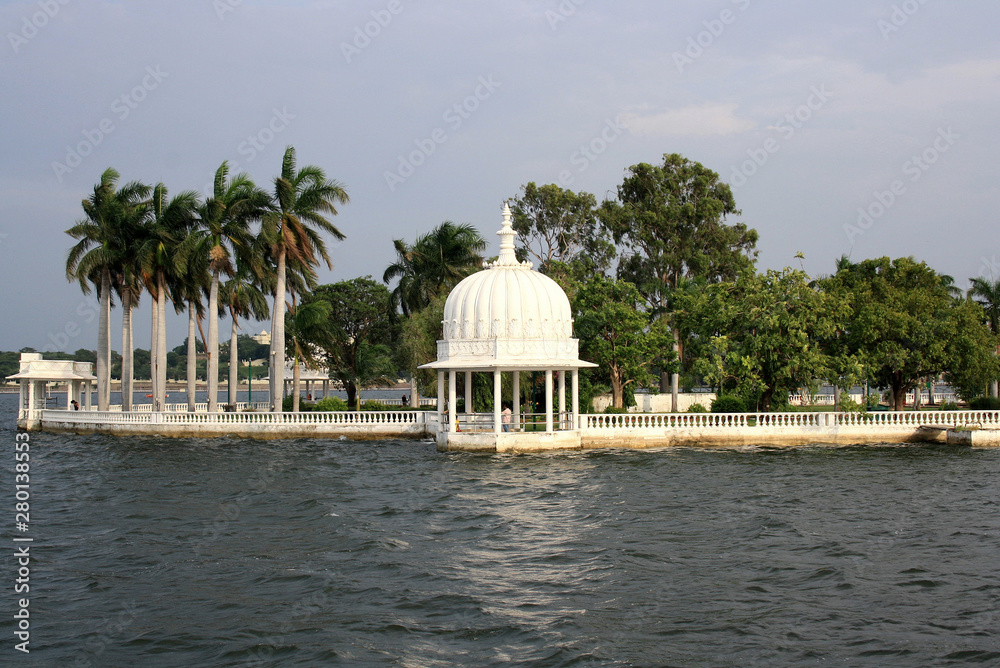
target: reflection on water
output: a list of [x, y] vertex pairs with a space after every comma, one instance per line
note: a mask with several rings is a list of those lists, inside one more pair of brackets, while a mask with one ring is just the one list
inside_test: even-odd
[[[1000, 451], [915, 447], [613, 451], [534, 455], [441, 454], [425, 442], [273, 441], [82, 437], [33, 434], [32, 442], [33, 564], [31, 665], [153, 666], [504, 665], [588, 666], [709, 665], [1000, 665], [1000, 511]], [[4, 440], [11, 444], [15, 397], [0, 397]], [[7, 615], [0, 627], [11, 638], [13, 623]], [[2, 464], [10, 481], [13, 459]]]

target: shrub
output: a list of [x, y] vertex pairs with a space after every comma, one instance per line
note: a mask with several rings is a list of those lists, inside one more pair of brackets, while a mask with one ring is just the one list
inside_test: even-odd
[[381, 402], [374, 400], [368, 400], [361, 403], [361, 411], [380, 411], [391, 410], [394, 408], [386, 405]]
[[337, 396], [330, 396], [322, 399], [317, 402], [314, 407], [314, 410], [326, 412], [337, 411], [347, 411], [348, 407], [346, 401]]
[[[287, 396], [282, 401], [282, 408], [284, 412], [292, 412], [293, 408], [293, 396]], [[300, 403], [299, 412], [308, 412], [314, 410], [314, 404], [300, 398]]]
[[981, 397], [977, 397], [969, 401], [969, 408], [973, 410], [1000, 410], [1000, 398], [994, 397], [983, 396]]
[[843, 412], [855, 412], [862, 413], [867, 412], [867, 406], [855, 401], [848, 395], [845, 393], [841, 395], [840, 402], [840, 410]]
[[693, 403], [689, 408], [687, 412], [690, 413], [707, 413], [708, 411], [705, 406], [699, 403]]
[[716, 398], [712, 403], [711, 408], [711, 412], [716, 413], [737, 413], [745, 411], [745, 407], [743, 402], [740, 398], [732, 396], [722, 396]]
[[943, 411], [954, 411], [959, 410], [958, 404], [954, 402], [950, 402], [946, 401], [947, 402], [943, 402], [939, 405], [939, 409]]
[[604, 409], [604, 414], [625, 414], [628, 412], [626, 408], [617, 408], [613, 406], [609, 406]]

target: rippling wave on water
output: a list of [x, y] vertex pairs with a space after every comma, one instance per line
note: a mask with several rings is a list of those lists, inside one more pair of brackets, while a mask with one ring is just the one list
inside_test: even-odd
[[[429, 442], [274, 441], [123, 438], [32, 434], [32, 653], [24, 657], [14, 652], [11, 615], [3, 615], [4, 656], [37, 666], [389, 666], [512, 665], [577, 666], [1000, 665], [1000, 450], [964, 450], [928, 446], [690, 449], [491, 456], [437, 453]], [[0, 396], [3, 419], [5, 496], [11, 498], [13, 399]], [[8, 611], [14, 610], [12, 589], [4, 584]], [[9, 558], [0, 577], [14, 580]]]

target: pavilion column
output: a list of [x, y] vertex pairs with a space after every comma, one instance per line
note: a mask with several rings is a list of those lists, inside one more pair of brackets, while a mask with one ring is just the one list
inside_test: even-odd
[[553, 373], [552, 369], [546, 369], [545, 376], [545, 403], [546, 433], [551, 433], [553, 430]]
[[71, 402], [73, 399], [77, 381], [69, 380], [67, 382], [66, 391], [67, 393], [65, 410], [72, 410], [72, 406]]
[[313, 381], [307, 380], [305, 382], [305, 389], [307, 397], [311, 397], [311, 382]]
[[455, 432], [457, 418], [456, 391], [456, 372], [453, 368], [448, 370], [448, 411], [449, 415], [447, 432]]
[[45, 392], [42, 388], [43, 384], [34, 379], [28, 386], [28, 410], [32, 411], [28, 415], [33, 419], [41, 417], [37, 412], [38, 410], [38, 397], [40, 393], [42, 397], [42, 401], [44, 402]]
[[572, 372], [571, 390], [572, 400], [572, 427], [575, 431], [580, 429], [579, 408], [579, 369], [574, 369]]
[[499, 434], [501, 430], [502, 413], [501, 409], [502, 403], [502, 373], [499, 369], [495, 369], [493, 373], [493, 430], [495, 434]]
[[465, 371], [465, 388], [464, 392], [465, 396], [465, 413], [470, 414], [474, 412], [473, 401], [473, 390], [472, 371]]
[[513, 371], [512, 383], [513, 387], [512, 412], [512, 430], [520, 430], [520, 371]]
[[566, 397], [566, 385], [565, 370], [559, 370], [558, 393], [559, 393], [558, 400], [559, 429], [563, 429], [567, 428], [565, 423]]
[[323, 380], [322, 383], [322, 387], [323, 399], [328, 398], [329, 394], [329, 381], [327, 380]]
[[37, 417], [34, 412], [36, 409], [36, 396], [38, 383], [31, 379], [28, 383], [28, 400], [26, 418], [31, 419]]
[[84, 390], [85, 388], [85, 406], [86, 410], [90, 411], [93, 407], [92, 400], [92, 381], [87, 380], [85, 383]]
[[438, 370], [437, 374], [438, 378], [437, 407], [439, 430], [440, 432], [443, 422], [443, 414], [445, 402], [445, 395], [444, 374], [444, 370]]

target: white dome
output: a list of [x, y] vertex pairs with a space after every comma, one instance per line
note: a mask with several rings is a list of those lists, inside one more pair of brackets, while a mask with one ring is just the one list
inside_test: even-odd
[[569, 339], [572, 335], [572, 315], [569, 301], [561, 287], [549, 277], [532, 270], [530, 262], [521, 263], [517, 261], [514, 252], [514, 238], [509, 207], [505, 205], [499, 258], [483, 270], [464, 279], [451, 291], [444, 307], [443, 324], [443, 339]]
[[549, 277], [521, 266], [493, 266], [466, 278], [453, 289], [445, 304], [443, 320], [444, 339], [491, 339], [498, 338], [521, 339], [567, 339], [572, 337], [572, 314], [568, 298], [559, 285]]
[[499, 257], [495, 262], [485, 265], [484, 269], [464, 279], [450, 293], [445, 304], [442, 323], [443, 340], [438, 342], [438, 362], [424, 366], [428, 368], [452, 367], [459, 364], [477, 368], [518, 366], [524, 368], [562, 363], [564, 369], [595, 365], [578, 360], [578, 341], [572, 338], [572, 312], [568, 298], [560, 286], [549, 277], [533, 270], [530, 262], [518, 263], [514, 250], [514, 236], [509, 207], [505, 205]]

